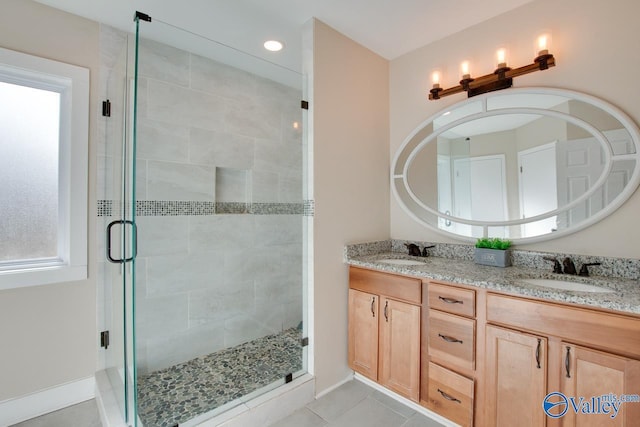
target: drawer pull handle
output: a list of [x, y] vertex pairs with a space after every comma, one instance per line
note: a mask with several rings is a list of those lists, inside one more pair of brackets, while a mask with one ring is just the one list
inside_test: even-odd
[[463, 304], [463, 301], [461, 300], [456, 300], [456, 299], [439, 296], [438, 297], [439, 299], [446, 303], [451, 304]]
[[461, 403], [462, 402], [458, 399], [450, 395], [438, 388], [437, 390], [442, 396], [444, 398], [447, 400], [452, 401], [457, 403]]
[[375, 317], [375, 297], [372, 297], [372, 301], [371, 306], [372, 317]]
[[570, 347], [568, 346], [567, 345], [566, 350], [565, 364], [566, 374], [566, 378], [571, 378], [570, 371]]
[[463, 344], [463, 341], [456, 338], [444, 335], [440, 334], [437, 335], [445, 341], [451, 343], [458, 343]]
[[385, 304], [384, 310], [384, 314], [386, 322], [390, 321], [389, 320], [388, 315], [388, 301], [386, 301]]
[[538, 369], [541, 369], [540, 361], [541, 343], [541, 339], [538, 339], [537, 342], [537, 346], [535, 355]]

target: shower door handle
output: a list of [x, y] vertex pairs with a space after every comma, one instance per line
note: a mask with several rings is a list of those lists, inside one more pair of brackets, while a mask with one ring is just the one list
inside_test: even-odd
[[[107, 258], [109, 262], [122, 264], [123, 263], [132, 261], [137, 255], [137, 227], [133, 221], [127, 220], [115, 220], [108, 224], [106, 231], [107, 244], [106, 253]], [[132, 256], [127, 258], [113, 258], [111, 254], [112, 242], [112, 237], [111, 239], [113, 225], [114, 226], [118, 224], [123, 225], [131, 225], [133, 230], [134, 238], [134, 244]]]

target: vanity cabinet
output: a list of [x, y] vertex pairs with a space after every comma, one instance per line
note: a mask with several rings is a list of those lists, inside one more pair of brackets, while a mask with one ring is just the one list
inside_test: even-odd
[[[618, 414], [613, 418], [608, 414], [583, 414], [580, 399], [592, 406], [592, 399], [605, 395], [640, 394], [640, 319], [634, 317], [571, 306], [489, 293], [487, 297], [486, 354], [485, 374], [486, 380], [486, 424], [494, 426], [530, 425], [535, 426], [553, 425], [572, 426], [637, 426], [640, 419], [640, 403], [622, 403]], [[570, 402], [566, 405], [567, 411], [561, 418], [554, 419], [546, 416], [542, 409], [544, 398], [549, 392], [560, 392], [568, 398], [574, 397], [580, 408], [577, 415]], [[565, 406], [560, 404], [552, 413], [558, 415]], [[560, 401], [559, 395], [553, 402]]]
[[377, 380], [378, 372], [378, 328], [379, 306], [379, 296], [360, 291], [353, 289], [349, 289], [349, 296], [348, 319], [349, 323], [348, 336], [348, 354], [350, 366], [352, 369], [373, 380]]
[[[625, 395], [640, 394], [640, 361], [603, 352], [563, 342], [562, 347], [564, 361], [561, 374], [561, 392], [566, 396], [584, 397], [588, 399], [592, 396], [600, 396], [611, 393], [616, 396]], [[640, 403], [627, 402], [621, 404], [618, 414], [613, 418], [607, 414], [598, 415], [578, 413], [569, 409], [563, 417], [563, 426], [626, 426], [637, 425], [640, 421], [640, 413], [637, 407]], [[607, 405], [607, 410], [612, 410]]]
[[348, 351], [349, 365], [353, 370], [414, 401], [419, 401], [420, 381], [420, 354], [421, 280], [363, 269], [351, 267], [349, 286], [349, 333]]
[[422, 404], [443, 416], [463, 426], [471, 426], [474, 422], [475, 373], [476, 365], [476, 290], [469, 289], [436, 282], [425, 282], [428, 308], [426, 319], [427, 330], [423, 334], [423, 342], [428, 348], [427, 354], [423, 356], [422, 388], [424, 394]]
[[536, 427], [545, 425], [545, 414], [542, 409], [542, 403], [547, 393], [547, 339], [544, 337], [493, 326], [486, 326], [486, 366], [487, 374], [486, 391], [488, 404], [486, 408], [486, 425], [497, 426], [503, 426]]
[[420, 336], [420, 306], [406, 303], [385, 297], [383, 297], [381, 307], [382, 315], [379, 319], [380, 323], [379, 338], [380, 342], [379, 349], [379, 383], [417, 402], [419, 398]]
[[[640, 394], [640, 316], [511, 295], [463, 285], [426, 280], [351, 266], [349, 272], [349, 365], [355, 371], [453, 421], [461, 426], [496, 427], [637, 426], [640, 419], [640, 402], [621, 403], [617, 416], [576, 413], [568, 404], [566, 413], [560, 418], [548, 417], [542, 408], [547, 393], [556, 392], [590, 405], [594, 397]], [[558, 405], [550, 411], [557, 415], [563, 406]]]

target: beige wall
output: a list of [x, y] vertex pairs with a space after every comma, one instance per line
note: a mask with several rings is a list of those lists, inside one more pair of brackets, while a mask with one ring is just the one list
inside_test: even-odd
[[[553, 42], [551, 50], [556, 57], [556, 67], [517, 78], [513, 86], [543, 86], [564, 88], [584, 92], [601, 98], [619, 107], [636, 121], [640, 121], [640, 85], [634, 84], [640, 64], [637, 47], [640, 31], [636, 21], [640, 11], [640, 3], [635, 0], [615, 0], [608, 2], [597, 0], [537, 0], [521, 7], [395, 59], [390, 64], [390, 151], [395, 153], [406, 136], [420, 123], [439, 110], [464, 99], [464, 94], [455, 95], [436, 101], [428, 101], [426, 96], [430, 87], [429, 77], [431, 70], [438, 68], [443, 70], [444, 77], [442, 87], [448, 87], [457, 84], [459, 63], [467, 58], [472, 62], [472, 74], [479, 75], [491, 72], [494, 67], [495, 50], [502, 45], [508, 46], [510, 65], [520, 66], [531, 62], [535, 54], [534, 38], [546, 29], [551, 31]], [[640, 209], [640, 193], [636, 192], [623, 206], [612, 215], [583, 231], [552, 241], [519, 246], [519, 248], [621, 257], [640, 258], [640, 228], [636, 223]], [[391, 233], [392, 238], [445, 242], [457, 242], [418, 225], [403, 212], [394, 198], [390, 201]]]
[[97, 350], [96, 321], [96, 302], [95, 205], [95, 150], [96, 120], [98, 61], [98, 24], [27, 0], [2, 0], [0, 18], [0, 46], [6, 48], [88, 68], [90, 69], [91, 86], [90, 111], [89, 170], [89, 280], [25, 288], [0, 292], [0, 401], [20, 396], [65, 383], [92, 376], [96, 370]]
[[313, 97], [310, 101], [314, 132], [313, 140], [314, 194], [315, 203], [314, 234], [315, 364], [316, 392], [320, 393], [350, 375], [347, 363], [347, 291], [348, 270], [342, 259], [344, 244], [389, 238], [389, 184], [388, 171], [390, 162], [388, 146], [389, 131], [388, 120], [388, 61], [369, 51], [319, 21], [315, 21], [314, 29], [313, 76]]

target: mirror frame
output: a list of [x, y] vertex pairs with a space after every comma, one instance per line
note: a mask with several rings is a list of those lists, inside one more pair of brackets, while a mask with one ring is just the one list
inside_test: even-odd
[[[596, 223], [615, 211], [630, 198], [640, 183], [640, 130], [633, 120], [618, 108], [598, 98], [571, 90], [539, 87], [525, 87], [490, 93], [470, 98], [446, 107], [419, 124], [405, 139], [393, 158], [390, 174], [392, 192], [403, 210], [415, 221], [439, 233], [455, 239], [474, 242], [477, 238], [449, 232], [438, 227], [437, 219], [475, 226], [482, 227], [484, 236], [488, 236], [489, 227], [512, 226], [538, 221], [568, 211], [590, 197], [606, 183], [613, 165], [614, 157], [618, 160], [622, 157], [635, 161], [635, 166], [627, 184], [621, 192], [602, 209], [577, 225], [538, 236], [517, 238], [509, 238], [515, 243], [522, 244], [550, 240], [574, 233]], [[567, 204], [554, 210], [528, 218], [502, 221], [481, 221], [462, 218], [441, 212], [427, 205], [414, 194], [408, 181], [408, 169], [418, 153], [430, 143], [436, 142], [439, 135], [465, 122], [491, 116], [521, 113], [560, 118], [585, 130], [595, 137], [602, 146], [604, 154], [604, 169], [600, 177], [584, 194]], [[629, 132], [634, 149], [632, 154], [614, 155], [612, 146], [604, 133], [588, 122], [570, 114], [557, 111], [538, 108], [520, 107], [503, 108], [487, 110], [488, 98], [515, 94], [553, 95], [587, 103], [609, 114], [621, 123], [625, 130]], [[426, 135], [425, 130], [438, 118], [451, 111], [479, 101], [481, 111], [463, 116]], [[422, 218], [420, 214], [435, 216], [435, 225]], [[400, 192], [404, 193], [408, 199], [404, 200]]]

